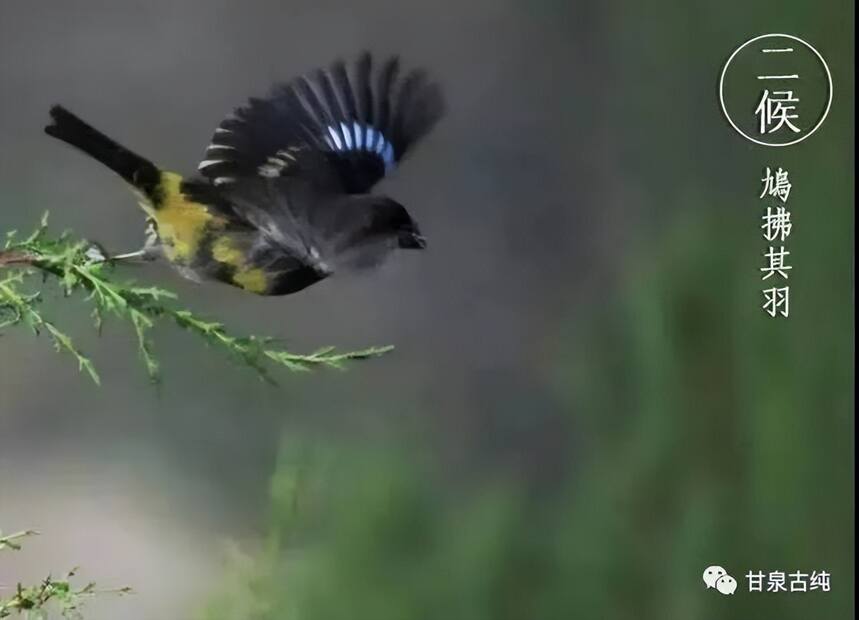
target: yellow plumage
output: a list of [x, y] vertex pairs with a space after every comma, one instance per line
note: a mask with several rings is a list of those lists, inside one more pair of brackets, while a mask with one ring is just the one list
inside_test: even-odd
[[144, 211], [155, 221], [166, 258], [179, 265], [188, 264], [199, 254], [204, 239], [210, 235], [215, 237], [211, 247], [211, 257], [217, 262], [230, 268], [232, 283], [250, 292], [265, 293], [268, 284], [264, 270], [248, 265], [244, 254], [231, 237], [223, 233], [228, 221], [224, 218], [211, 212], [205, 204], [192, 201], [182, 191], [182, 176], [169, 172], [161, 172], [161, 180], [153, 201], [143, 196], [140, 204]]
[[224, 219], [211, 213], [206, 205], [190, 201], [181, 191], [182, 176], [169, 172], [162, 172], [158, 202], [143, 201], [142, 205], [147, 214], [155, 220], [166, 257], [173, 262], [185, 263], [194, 257], [206, 232], [212, 230], [222, 229], [226, 223]]
[[244, 253], [236, 246], [231, 238], [224, 236], [217, 239], [212, 245], [212, 258], [220, 263], [232, 266], [234, 270], [232, 277], [233, 282], [240, 287], [252, 292], [261, 293], [265, 291], [268, 284], [264, 270], [254, 267], [249, 267], [246, 262]]

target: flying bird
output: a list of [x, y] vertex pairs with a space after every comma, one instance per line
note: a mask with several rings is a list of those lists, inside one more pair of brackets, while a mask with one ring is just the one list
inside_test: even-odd
[[444, 104], [440, 89], [421, 69], [402, 74], [396, 56], [376, 65], [368, 52], [349, 64], [341, 61], [274, 87], [265, 98], [252, 98], [218, 125], [193, 178], [183, 178], [126, 149], [61, 106], [52, 106], [46, 133], [74, 146], [114, 171], [132, 186], [147, 217], [147, 240], [142, 250], [112, 257], [116, 259], [164, 255], [183, 275], [196, 281], [217, 280], [263, 296], [295, 293], [339, 271], [377, 266], [395, 249], [423, 249], [426, 244], [418, 226], [404, 206], [387, 196], [370, 192], [442, 118]]

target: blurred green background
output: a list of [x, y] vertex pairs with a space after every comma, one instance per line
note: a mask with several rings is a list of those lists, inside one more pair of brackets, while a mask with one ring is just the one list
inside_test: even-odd
[[[0, 585], [81, 564], [86, 578], [136, 587], [135, 598], [93, 602], [91, 617], [244, 619], [557, 618], [852, 618], [854, 589], [853, 367], [854, 11], [853, 2], [582, 2], [490, 0], [423, 3], [310, 1], [58, 3], [5, 0], [0, 11], [0, 231], [31, 228], [46, 208], [54, 223], [123, 250], [139, 245], [143, 225], [121, 181], [40, 134], [49, 104], [60, 101], [136, 150], [187, 174], [225, 111], [274, 82], [364, 48], [402, 54], [407, 63], [427, 66], [446, 86], [450, 115], [383, 189], [409, 206], [429, 238], [430, 249], [368, 277], [327, 281], [297, 296], [260, 300], [223, 287], [185, 284], [163, 265], [129, 269], [129, 277], [175, 288], [186, 303], [239, 329], [281, 337], [292, 349], [393, 343], [395, 354], [342, 372], [287, 377], [274, 389], [168, 328], [155, 334], [166, 382], [151, 388], [135, 357], [133, 336], [117, 324], [92, 337], [84, 311], [54, 295], [45, 307], [71, 330], [98, 365], [105, 385], [98, 390], [44, 343], [14, 330], [0, 337], [0, 524], [6, 532], [33, 526], [46, 533], [20, 554], [0, 559]], [[768, 32], [792, 33], [812, 43], [829, 62], [834, 82], [833, 110], [817, 134], [793, 148], [769, 149], [745, 141], [730, 128], [718, 107], [717, 77], [730, 52], [751, 36]], [[787, 168], [791, 179], [791, 317], [773, 320], [761, 311], [760, 179], [766, 166]], [[831, 592], [749, 594], [747, 571], [831, 572]], [[700, 575], [711, 564], [723, 565], [740, 583], [734, 597], [705, 590]]]

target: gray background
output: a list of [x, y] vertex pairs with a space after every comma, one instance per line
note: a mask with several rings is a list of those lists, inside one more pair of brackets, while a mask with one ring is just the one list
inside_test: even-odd
[[406, 64], [424, 66], [442, 82], [449, 102], [449, 116], [382, 189], [409, 206], [430, 241], [426, 253], [398, 255], [382, 272], [350, 280], [335, 278], [292, 297], [261, 299], [225, 287], [188, 285], [162, 265], [127, 270], [130, 278], [176, 288], [189, 306], [218, 317], [237, 330], [279, 336], [292, 348], [305, 351], [327, 343], [347, 347], [394, 343], [397, 354], [346, 373], [282, 378], [282, 388], [273, 390], [184, 334], [167, 327], [155, 335], [167, 382], [159, 389], [150, 388], [137, 362], [129, 330], [109, 323], [101, 340], [89, 337], [86, 319], [70, 303], [55, 306], [101, 370], [104, 386], [97, 391], [76, 373], [73, 364], [23, 333], [4, 336], [0, 384], [0, 486], [4, 529], [34, 525], [46, 533], [16, 562], [27, 562], [29, 575], [77, 564], [103, 583], [132, 583], [139, 592], [132, 607], [146, 618], [194, 596], [186, 577], [216, 572], [220, 537], [239, 537], [258, 528], [279, 431], [286, 420], [355, 434], [430, 410], [451, 436], [440, 447], [465, 460], [469, 436], [485, 432], [494, 403], [535, 392], [541, 350], [552, 346], [549, 328], [563, 306], [582, 295], [596, 294], [609, 261], [601, 258], [599, 238], [616, 201], [607, 182], [606, 120], [599, 111], [607, 54], [595, 8], [586, 4], [554, 11], [504, 1], [427, 3], [377, 2], [149, 2], [61, 3], [3, 2], [0, 12], [0, 174], [2, 229], [31, 227], [45, 208], [58, 229], [68, 227], [119, 251], [139, 247], [143, 217], [119, 178], [41, 133], [50, 104], [60, 102], [118, 140], [169, 169], [191, 174], [221, 116], [247, 97], [264, 93], [270, 84], [364, 49], [401, 55]]
[[[350, 2], [285, 0], [281, 2], [33, 2], [5, 0], [0, 5], [0, 231], [31, 228], [46, 209], [56, 230], [68, 227], [119, 252], [138, 248], [144, 219], [122, 182], [100, 166], [42, 134], [50, 104], [62, 103], [123, 143], [171, 170], [192, 173], [216, 124], [234, 106], [284, 79], [363, 49], [400, 54], [407, 65], [425, 66], [443, 84], [449, 115], [381, 189], [408, 206], [430, 241], [426, 252], [398, 254], [382, 271], [352, 279], [335, 277], [294, 296], [266, 300], [220, 285], [195, 286], [161, 265], [123, 268], [129, 278], [175, 289], [189, 307], [225, 321], [234, 330], [276, 336], [297, 352], [332, 343], [346, 348], [395, 343], [396, 353], [342, 372], [282, 376], [274, 389], [169, 325], [154, 333], [166, 381], [157, 389], [148, 384], [126, 326], [108, 323], [100, 339], [93, 335], [85, 311], [49, 292], [45, 310], [73, 333], [103, 374], [97, 390], [63, 357], [22, 331], [6, 331], [0, 339], [0, 525], [7, 531], [36, 526], [45, 533], [14, 558], [0, 557], [0, 585], [77, 565], [102, 585], [131, 584], [139, 593], [131, 602], [95, 601], [93, 609], [113, 618], [187, 617], [220, 573], [226, 540], [253, 544], [265, 525], [268, 484], [281, 434], [305, 431], [349, 439], [414, 433], [455, 481], [508, 469], [538, 490], [550, 488], [562, 465], [596, 452], [622, 465], [629, 454], [601, 454], [597, 426], [651, 441], [648, 453], [666, 455], [654, 498], [680, 488], [702, 458], [713, 490], [738, 484], [756, 465], [734, 458], [726, 471], [720, 458], [750, 441], [741, 429], [754, 416], [731, 400], [740, 374], [762, 387], [793, 384], [794, 374], [768, 374], [766, 359], [735, 357], [720, 347], [773, 329], [757, 313], [757, 177], [771, 154], [757, 151], [728, 128], [716, 106], [715, 78], [730, 50], [753, 34], [785, 28], [821, 42], [842, 90], [827, 127], [779, 161], [805, 172], [793, 199], [811, 206], [813, 193], [832, 208], [827, 216], [807, 217], [795, 249], [807, 248], [806, 284], [834, 292], [797, 300], [796, 338], [771, 333], [802, 377], [835, 376], [849, 368], [850, 290], [852, 151], [851, 4], [783, 3], [669, 3], [526, 1]], [[647, 392], [682, 396], [654, 408], [674, 418], [640, 423], [635, 379], [602, 363], [600, 381], [585, 386], [577, 369], [624, 354], [630, 335], [599, 320], [619, 310], [618, 289], [639, 300], [641, 291], [673, 312], [662, 328], [650, 326], [652, 307], [633, 302], [621, 312], [626, 324], [645, 325], [629, 357], [656, 368], [674, 343], [688, 343], [688, 357], [673, 358], [677, 372]], [[803, 434], [832, 472], [846, 471], [851, 423], [847, 380], [808, 393], [830, 395], [840, 406], [795, 400]], [[825, 507], [844, 525], [851, 515], [846, 479], [829, 476], [824, 500], [784, 483], [784, 496]], [[718, 257], [681, 270], [686, 254], [736, 258], [701, 296], [676, 293], [645, 274], [663, 273], [679, 287], [707, 276]], [[832, 342], [824, 363], [802, 374], [816, 342]], [[628, 393], [623, 405], [606, 395], [591, 412], [580, 393]], [[570, 337], [573, 332], [608, 334], [599, 346]], [[739, 306], [749, 311], [723, 332], [722, 318]], [[812, 314], [835, 331], [831, 341], [821, 336]], [[791, 507], [788, 501], [762, 513], [775, 520]], [[785, 453], [806, 452], [786, 440]], [[802, 489], [819, 488], [809, 473]]]

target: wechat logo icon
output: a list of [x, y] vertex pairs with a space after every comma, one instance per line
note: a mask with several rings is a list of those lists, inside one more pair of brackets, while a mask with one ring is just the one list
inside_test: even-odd
[[713, 565], [706, 568], [703, 573], [702, 577], [707, 589], [715, 589], [723, 595], [733, 595], [737, 588], [737, 581], [731, 576], [730, 576], [724, 568], [720, 566]]

